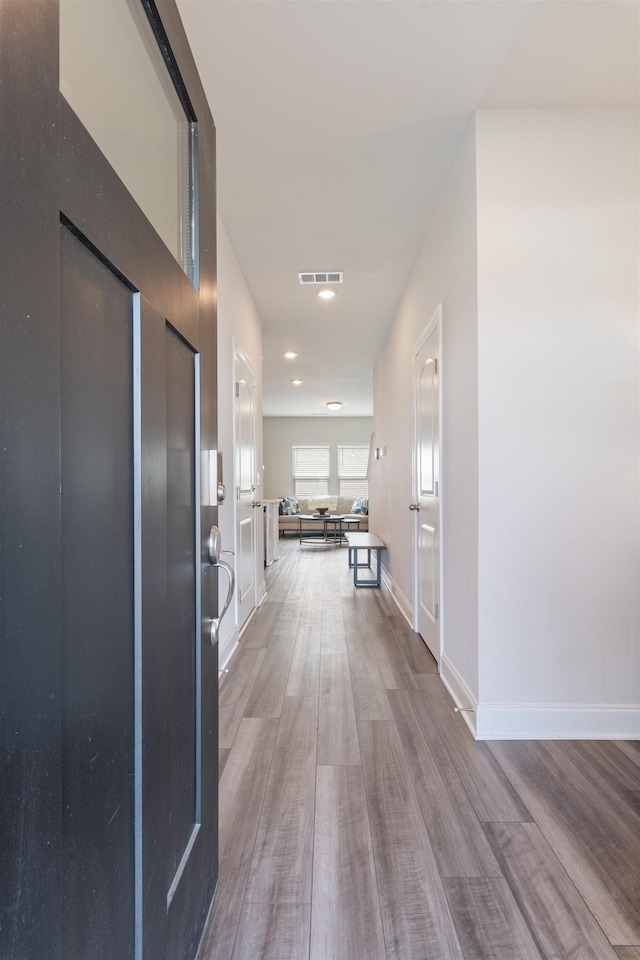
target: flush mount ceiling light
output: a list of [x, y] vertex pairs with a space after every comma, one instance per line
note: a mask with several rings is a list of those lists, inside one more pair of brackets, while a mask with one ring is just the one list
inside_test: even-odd
[[286, 359], [293, 359], [297, 357], [298, 355], [296, 352], [292, 351], [285, 351], [283, 355]]
[[304, 382], [300, 379], [292, 379], [291, 382], [293, 385], [298, 386], [302, 384]]
[[338, 411], [342, 405], [342, 401], [330, 401], [326, 403], [326, 405], [330, 411]]
[[335, 291], [328, 289], [324, 289], [326, 290], [322, 290], [317, 294], [320, 298], [329, 300], [336, 296]]

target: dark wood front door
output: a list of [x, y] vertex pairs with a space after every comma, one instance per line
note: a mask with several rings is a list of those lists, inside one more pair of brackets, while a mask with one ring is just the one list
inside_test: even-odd
[[174, 4], [143, 4], [191, 123], [199, 261], [191, 278], [160, 238], [58, 89], [58, 8], [48, 0], [0, 0], [0, 138], [2, 474], [1, 524], [2, 616], [0, 829], [2, 833], [0, 957], [9, 960], [189, 960], [195, 953], [217, 880], [217, 651], [209, 643], [209, 626], [218, 598], [204, 547], [217, 508], [200, 482], [200, 462], [216, 445], [215, 266], [215, 132]]

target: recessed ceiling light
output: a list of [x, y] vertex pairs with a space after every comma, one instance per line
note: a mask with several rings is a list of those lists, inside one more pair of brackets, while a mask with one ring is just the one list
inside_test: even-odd
[[292, 351], [287, 351], [283, 353], [284, 357], [288, 359], [292, 359], [297, 358], [298, 354]]
[[304, 382], [300, 379], [292, 379], [291, 382], [293, 385], [297, 386], [302, 384]]
[[335, 295], [335, 291], [327, 289], [325, 290], [321, 290], [318, 294], [319, 297], [323, 299], [332, 299]]
[[342, 405], [342, 401], [330, 401], [326, 403], [329, 410], [336, 411], [340, 409]]

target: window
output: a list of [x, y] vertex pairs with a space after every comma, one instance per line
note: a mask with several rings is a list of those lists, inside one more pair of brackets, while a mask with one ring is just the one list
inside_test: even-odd
[[174, 65], [168, 49], [157, 36], [157, 15], [150, 10], [155, 4], [143, 4], [136, 0], [112, 0], [108, 3], [63, 1], [60, 5], [60, 90], [161, 238], [195, 285], [197, 281], [197, 247], [195, 201], [197, 194], [195, 179], [196, 123], [186, 92], [170, 71]]
[[369, 451], [369, 445], [337, 445], [337, 467], [339, 495], [345, 497], [368, 497], [368, 487], [367, 474]]
[[329, 495], [330, 473], [330, 447], [326, 445], [293, 445], [292, 450], [293, 496], [306, 497]]

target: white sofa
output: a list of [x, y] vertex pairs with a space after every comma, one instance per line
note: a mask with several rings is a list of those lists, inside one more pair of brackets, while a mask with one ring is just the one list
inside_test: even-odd
[[[368, 531], [368, 514], [352, 514], [351, 512], [354, 502], [354, 497], [340, 497], [322, 496], [324, 497], [297, 498], [300, 514], [314, 514], [318, 508], [328, 507], [328, 514], [343, 515], [359, 522], [357, 529], [364, 532]], [[290, 515], [279, 513], [279, 529], [281, 537], [288, 532], [298, 534], [300, 530], [300, 524], [299, 515], [295, 514]], [[302, 521], [302, 532], [322, 533], [322, 526], [316, 521]], [[279, 509], [282, 510], [282, 501]]]

